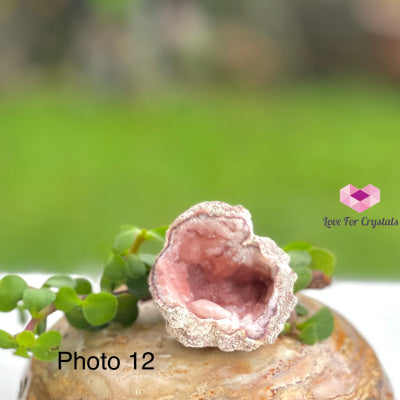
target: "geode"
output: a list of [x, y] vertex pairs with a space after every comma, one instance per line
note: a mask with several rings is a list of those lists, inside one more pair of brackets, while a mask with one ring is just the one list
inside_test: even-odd
[[166, 242], [164, 248], [157, 258], [149, 277], [150, 291], [165, 320], [168, 333], [187, 347], [217, 347], [225, 351], [243, 350], [251, 351], [266, 343], [271, 344], [275, 341], [295, 307], [297, 301], [293, 293], [293, 286], [297, 276], [289, 265], [290, 257], [269, 238], [254, 235], [250, 213], [245, 208], [215, 201], [197, 204], [178, 217], [171, 225], [166, 235]]

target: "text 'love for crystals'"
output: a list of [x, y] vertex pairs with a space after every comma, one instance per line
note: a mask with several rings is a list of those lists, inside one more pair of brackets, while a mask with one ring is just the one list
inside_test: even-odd
[[376, 228], [378, 226], [398, 226], [398, 220], [393, 217], [392, 218], [388, 218], [372, 219], [365, 217], [358, 219], [347, 216], [343, 218], [335, 218], [323, 217], [323, 223], [326, 228], [329, 228], [341, 226], [355, 227], [358, 226], [368, 226], [372, 228]]

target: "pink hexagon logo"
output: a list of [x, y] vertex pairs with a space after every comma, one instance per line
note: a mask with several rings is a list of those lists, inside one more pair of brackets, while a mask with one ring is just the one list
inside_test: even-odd
[[340, 189], [340, 202], [341, 202], [356, 211], [360, 213], [380, 202], [380, 189], [370, 184], [361, 189], [360, 189], [350, 184]]

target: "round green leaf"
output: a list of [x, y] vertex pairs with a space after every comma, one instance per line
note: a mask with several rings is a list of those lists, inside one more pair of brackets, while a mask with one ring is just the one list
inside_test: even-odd
[[[157, 255], [149, 254], [145, 254], [139, 253], [138, 255], [142, 261], [143, 261], [146, 266], [147, 270], [150, 270], [153, 266], [157, 257]], [[128, 273], [129, 275], [129, 272]]]
[[17, 305], [16, 309], [18, 312], [18, 319], [21, 325], [25, 325], [27, 323], [29, 316], [29, 315], [28, 311], [24, 309], [23, 305], [21, 304], [22, 305]]
[[145, 239], [148, 240], [157, 240], [162, 242], [166, 241], [165, 240], [166, 231], [168, 230], [169, 226], [163, 226], [150, 230], [146, 230], [145, 235]]
[[292, 325], [292, 324], [288, 322], [284, 324], [284, 328], [280, 333], [280, 335], [283, 335], [291, 331]]
[[36, 340], [34, 335], [33, 332], [29, 331], [24, 331], [20, 333], [19, 333], [16, 338], [18, 345], [23, 346], [28, 348], [33, 346], [35, 344]]
[[75, 281], [75, 287], [76, 293], [80, 295], [84, 295], [88, 294], [92, 292], [92, 287], [90, 281], [84, 278], [76, 278]]
[[66, 317], [71, 326], [75, 327], [77, 329], [87, 329], [91, 327], [91, 326], [87, 321], [80, 306], [76, 306], [76, 307], [67, 313], [66, 312]]
[[72, 310], [73, 308], [82, 304], [82, 301], [78, 296], [74, 289], [73, 289], [69, 287], [64, 287], [59, 290], [59, 291], [54, 302], [56, 309], [60, 310], [67, 313], [68, 312]]
[[166, 233], [168, 231], [169, 227], [169, 225], [164, 225], [166, 226], [162, 226], [152, 229], [151, 231], [156, 233], [161, 236], [165, 239]]
[[304, 316], [308, 314], [308, 312], [307, 308], [306, 308], [300, 304], [297, 304], [295, 308], [295, 310], [298, 316]]
[[300, 330], [299, 339], [305, 343], [311, 345], [318, 341], [323, 340], [327, 338], [333, 333], [334, 327], [334, 321], [333, 316], [331, 310], [327, 307], [323, 307], [315, 313], [312, 317], [302, 323], [298, 324], [297, 327]]
[[304, 250], [291, 250], [286, 253], [290, 256], [290, 261], [289, 265], [293, 268], [308, 267], [310, 266], [312, 260], [311, 256], [309, 252]]
[[18, 346], [16, 339], [15, 340], [14, 336], [3, 330], [0, 330], [0, 348], [6, 349], [13, 348], [17, 348]]
[[122, 294], [117, 297], [118, 305], [117, 313], [113, 321], [120, 323], [123, 325], [127, 326], [133, 323], [137, 318], [138, 314], [138, 310], [137, 303], [138, 299], [134, 296], [130, 294]]
[[135, 227], [128, 227], [120, 232], [117, 236], [112, 247], [112, 251], [117, 254], [122, 254], [131, 248], [137, 236], [141, 231], [141, 230]]
[[60, 346], [62, 339], [60, 332], [56, 331], [48, 331], [37, 338], [36, 347], [40, 347], [48, 349], [54, 349]]
[[1, 279], [0, 284], [0, 311], [8, 312], [16, 308], [18, 301], [20, 301], [22, 297], [24, 292], [28, 287], [28, 286], [24, 280], [18, 276], [14, 275], [7, 275]]
[[296, 268], [292, 268], [296, 273], [298, 277], [294, 285], [294, 287], [293, 292], [296, 293], [301, 290], [306, 288], [310, 283], [312, 280], [312, 274], [311, 270], [307, 267], [300, 267]]
[[27, 350], [24, 346], [19, 346], [14, 353], [14, 355], [15, 355], [26, 358], [30, 358], [30, 356]]
[[39, 312], [52, 303], [56, 299], [56, 294], [47, 288], [42, 288], [38, 289], [26, 289], [23, 295], [23, 299], [24, 307], [30, 311], [31, 315], [35, 318], [40, 317]]
[[96, 326], [105, 324], [112, 320], [116, 314], [117, 308], [118, 303], [116, 297], [109, 293], [103, 293], [95, 294], [91, 293], [83, 302], [82, 309], [84, 315], [86, 319], [91, 325]]
[[310, 324], [306, 326], [305, 326], [298, 336], [299, 339], [304, 343], [309, 345], [313, 345], [314, 344], [318, 341], [317, 328], [315, 324]]
[[103, 276], [101, 279], [100, 286], [102, 291], [105, 292], [109, 292], [111, 293], [116, 288], [116, 284]]
[[134, 279], [129, 279], [127, 280], [127, 284], [129, 291], [140, 299], [144, 299], [149, 297], [150, 295], [148, 281], [148, 277], [149, 276], [145, 275], [141, 277]]
[[146, 273], [146, 266], [140, 257], [136, 254], [130, 254], [127, 258], [127, 274], [129, 278], [138, 278], [144, 276]]
[[50, 287], [59, 288], [66, 287], [75, 288], [75, 282], [71, 277], [64, 275], [55, 275], [46, 280], [46, 281], [43, 285], [43, 287]]
[[312, 259], [310, 267], [315, 270], [319, 270], [329, 277], [331, 277], [333, 273], [335, 265], [335, 259], [332, 253], [328, 251], [320, 249], [315, 249], [310, 252]]
[[127, 269], [127, 267], [124, 259], [120, 256], [116, 254], [113, 254], [107, 263], [104, 270], [103, 275], [104, 278], [110, 280], [108, 281], [114, 282], [122, 280], [126, 277]]
[[62, 338], [61, 334], [57, 331], [48, 331], [40, 336], [37, 340], [35, 345], [33, 347], [29, 348], [38, 360], [46, 361], [50, 361], [57, 358], [58, 353]]

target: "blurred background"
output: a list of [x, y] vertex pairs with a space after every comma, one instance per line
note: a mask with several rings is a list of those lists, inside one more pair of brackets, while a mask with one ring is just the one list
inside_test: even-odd
[[[308, 241], [333, 251], [338, 259], [336, 276], [387, 280], [400, 278], [400, 226], [323, 227], [323, 218], [399, 218], [400, 178], [399, 160], [400, 130], [400, 0], [245, 0], [144, 0], [1, 0], [0, 13], [0, 272], [17, 271], [95, 273], [102, 268], [119, 225], [130, 224], [148, 228], [168, 224], [192, 204], [210, 199], [245, 205], [252, 213], [256, 234], [272, 237], [282, 246], [291, 241]], [[381, 189], [381, 202], [361, 215], [339, 202], [339, 189], [350, 183], [360, 188], [371, 183]]]

